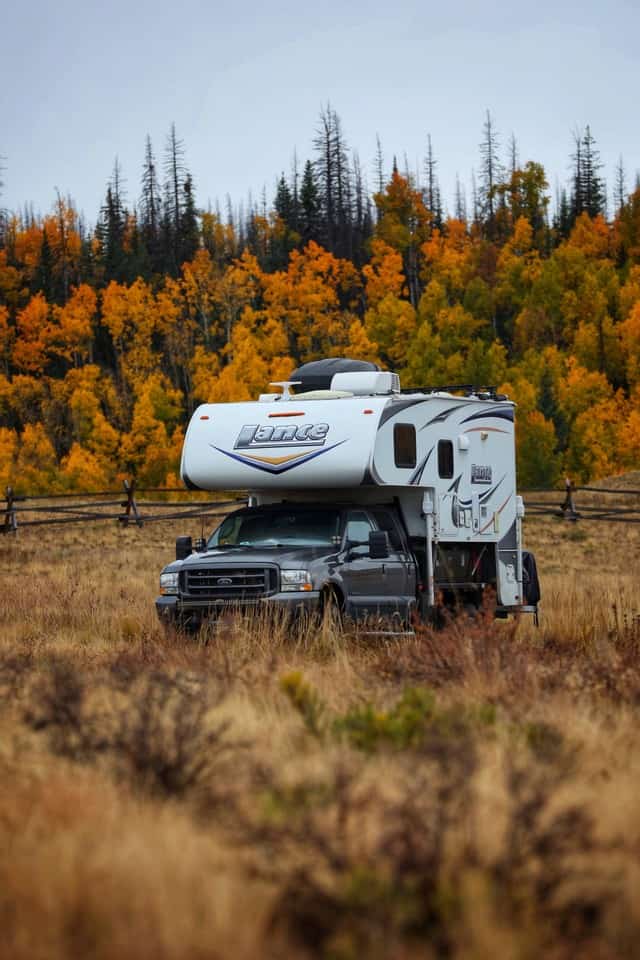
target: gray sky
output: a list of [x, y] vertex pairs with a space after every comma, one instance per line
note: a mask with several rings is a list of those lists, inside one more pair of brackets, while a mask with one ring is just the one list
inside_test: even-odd
[[265, 3], [193, 0], [161, 5], [144, 0], [25, 0], [21, 4], [5, 0], [0, 18], [0, 153], [4, 158], [2, 205], [14, 210], [31, 201], [37, 212], [49, 212], [57, 189], [73, 197], [90, 222], [95, 220], [116, 155], [120, 158], [130, 201], [138, 196], [145, 137], [149, 132], [159, 159], [172, 120], [185, 143], [187, 163], [194, 176], [198, 201], [245, 200], [250, 189], [257, 198], [265, 184], [271, 200], [276, 175], [289, 169], [294, 147], [303, 161], [309, 155], [320, 107], [330, 101], [342, 120], [349, 147], [357, 149], [372, 185], [376, 132], [380, 135], [388, 166], [395, 152], [402, 168], [405, 152], [412, 168], [423, 159], [427, 132], [431, 133], [445, 201], [452, 204], [456, 170], [468, 186], [487, 107], [491, 109], [504, 146], [513, 131], [518, 139], [520, 159], [544, 162], [553, 193], [556, 178], [566, 180], [574, 130], [589, 123], [605, 162], [610, 188], [618, 155], [623, 154], [630, 188], [640, 163], [640, 127], [638, 123], [640, 8], [639, 0], [538, 0], [538, 4], [501, 0], [442, 2], [410, 0], [307, 4], [288, 0]]

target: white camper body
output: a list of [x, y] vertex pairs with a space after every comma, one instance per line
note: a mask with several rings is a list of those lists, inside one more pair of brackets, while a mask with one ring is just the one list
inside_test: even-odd
[[395, 374], [344, 373], [334, 375], [330, 389], [291, 394], [286, 384], [282, 394], [267, 394], [254, 402], [203, 404], [195, 411], [186, 433], [181, 466], [182, 479], [189, 488], [208, 490], [248, 490], [255, 505], [283, 501], [327, 501], [366, 504], [395, 502], [399, 507], [419, 561], [424, 594], [423, 606], [432, 606], [440, 589], [477, 582], [479, 569], [493, 566], [498, 606], [506, 612], [524, 608], [521, 530], [522, 502], [516, 492], [514, 403], [488, 392], [459, 396], [449, 392], [400, 392]]

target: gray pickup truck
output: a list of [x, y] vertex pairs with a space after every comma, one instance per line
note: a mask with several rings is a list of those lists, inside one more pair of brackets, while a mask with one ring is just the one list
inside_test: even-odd
[[155, 602], [158, 615], [165, 625], [193, 633], [228, 609], [272, 608], [294, 614], [322, 612], [329, 604], [342, 615], [359, 621], [373, 616], [404, 625], [409, 622], [420, 589], [417, 563], [399, 511], [395, 506], [365, 506], [321, 504], [281, 503], [254, 507], [246, 507], [229, 514], [206, 542], [198, 542], [194, 552], [190, 537], [180, 537], [176, 542], [176, 560], [164, 568], [160, 576], [160, 595]]

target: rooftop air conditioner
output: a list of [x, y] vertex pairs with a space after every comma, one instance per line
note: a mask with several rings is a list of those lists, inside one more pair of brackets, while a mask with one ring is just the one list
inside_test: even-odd
[[396, 373], [377, 371], [348, 371], [334, 374], [331, 381], [331, 391], [348, 391], [355, 395], [385, 395], [400, 392], [400, 378]]

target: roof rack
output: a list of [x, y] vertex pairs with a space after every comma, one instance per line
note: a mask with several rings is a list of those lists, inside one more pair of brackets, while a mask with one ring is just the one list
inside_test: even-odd
[[465, 396], [477, 396], [483, 399], [490, 399], [498, 401], [507, 400], [506, 395], [497, 393], [496, 385], [454, 384], [452, 385], [424, 386], [401, 389], [400, 394], [427, 393], [437, 393], [441, 392], [454, 393], [461, 393]]

